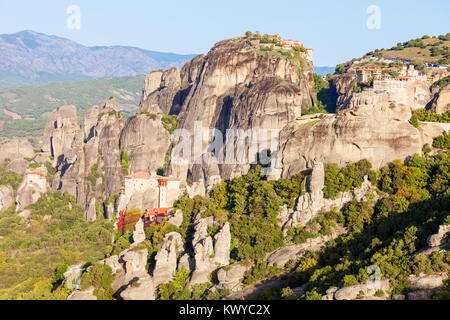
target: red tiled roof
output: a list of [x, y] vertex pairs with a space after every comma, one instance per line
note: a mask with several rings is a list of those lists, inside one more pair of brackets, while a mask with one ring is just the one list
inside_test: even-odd
[[36, 175], [46, 178], [47, 176], [46, 174], [39, 172], [28, 172], [27, 175]]
[[158, 209], [149, 210], [151, 211], [146, 211], [144, 214], [144, 216], [148, 217], [149, 216], [168, 216], [168, 212], [173, 208], [156, 208]]

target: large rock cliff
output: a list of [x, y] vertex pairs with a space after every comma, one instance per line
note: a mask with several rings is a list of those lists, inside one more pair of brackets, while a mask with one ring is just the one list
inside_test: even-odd
[[119, 140], [123, 125], [123, 120], [120, 115], [115, 99], [111, 98], [103, 102], [100, 107], [94, 106], [86, 112], [84, 131], [80, 126], [80, 122], [77, 115], [75, 107], [71, 106], [59, 108], [53, 112], [45, 130], [43, 148], [44, 153], [48, 154], [54, 162], [57, 169], [57, 173], [52, 184], [53, 189], [68, 193], [76, 197], [77, 201], [85, 210], [85, 219], [91, 221], [96, 219], [95, 201], [105, 200], [114, 195], [119, 193], [122, 182], [122, 171], [120, 163], [120, 155]]

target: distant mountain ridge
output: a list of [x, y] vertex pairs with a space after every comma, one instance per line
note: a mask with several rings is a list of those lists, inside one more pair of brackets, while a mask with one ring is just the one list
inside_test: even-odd
[[13, 34], [6, 34], [0, 35], [0, 87], [7, 87], [34, 84], [52, 81], [78, 81], [109, 77], [122, 77], [146, 74], [154, 70], [165, 69], [175, 66], [181, 67], [196, 55], [183, 55], [145, 50], [139, 48], [123, 46], [101, 46], [87, 47], [65, 38], [48, 35], [32, 31], [23, 31]]

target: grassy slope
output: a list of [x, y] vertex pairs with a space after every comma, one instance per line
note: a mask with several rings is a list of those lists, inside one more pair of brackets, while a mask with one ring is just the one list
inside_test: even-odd
[[[2, 121], [2, 126], [0, 126], [0, 135], [5, 136], [27, 136], [34, 135], [43, 129], [46, 119], [54, 109], [63, 105], [76, 105], [81, 111], [85, 110], [111, 96], [115, 96], [122, 111], [130, 113], [135, 112], [140, 101], [143, 82], [145, 76], [135, 76], [133, 77], [109, 78], [75, 82], [57, 82], [21, 87], [0, 89], [0, 121]], [[3, 107], [22, 116], [23, 120], [18, 120], [14, 121], [9, 117], [3, 114]]]
[[[432, 57], [430, 49], [433, 48], [433, 45], [442, 41], [434, 37], [428, 39], [422, 39], [425, 48], [417, 47], [413, 47], [405, 48], [402, 50], [384, 49], [380, 51], [382, 57], [387, 58], [398, 58], [411, 60], [415, 60], [419, 62], [437, 63], [444, 58], [444, 54], [440, 54]], [[445, 40], [441, 44], [434, 46], [440, 49], [444, 49], [444, 47], [447, 47], [446, 51], [448, 54], [449, 50], [448, 47], [450, 47], [450, 40]]]

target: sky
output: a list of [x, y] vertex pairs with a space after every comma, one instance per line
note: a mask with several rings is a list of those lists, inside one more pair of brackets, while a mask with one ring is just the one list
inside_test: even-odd
[[[210, 0], [127, 0], [0, 0], [0, 34], [9, 34], [24, 30], [30, 30], [64, 37], [88, 46], [107, 45], [120, 45], [133, 46], [149, 50], [187, 54], [207, 53], [215, 43], [224, 39], [241, 36], [248, 30], [271, 34], [280, 33], [283, 38], [300, 40], [305, 47], [314, 49], [314, 65], [319, 66], [334, 66], [378, 48], [390, 48], [398, 43], [426, 35], [438, 35], [450, 32], [450, 0], [444, 0], [301, 0], [280, 0], [274, 1], [258, 0], [228, 0], [224, 1]], [[74, 5], [79, 8], [80, 20], [74, 20], [74, 11], [67, 13], [68, 8]], [[79, 29], [75, 27], [74, 21], [79, 21]]]

